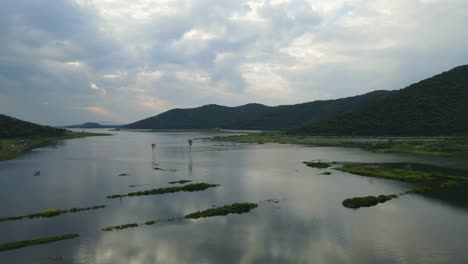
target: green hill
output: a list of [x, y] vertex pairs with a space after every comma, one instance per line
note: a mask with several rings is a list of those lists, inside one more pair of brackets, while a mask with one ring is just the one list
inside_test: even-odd
[[66, 130], [64, 129], [58, 129], [48, 126], [43, 126], [24, 121], [0, 114], [0, 138], [9, 138], [32, 137], [53, 137], [60, 136], [64, 134]]
[[468, 135], [468, 65], [464, 65], [411, 85], [378, 100], [360, 109], [330, 119], [313, 122], [301, 128], [289, 131], [288, 134], [339, 136], [344, 135], [373, 136], [451, 136]]
[[146, 119], [124, 126], [125, 128], [140, 129], [209, 129], [213, 128], [267, 130], [286, 129], [295, 127], [299, 127], [309, 122], [333, 117], [338, 115], [367, 105], [374, 101], [393, 93], [388, 91], [375, 91], [367, 94], [335, 100], [317, 101], [293, 105], [285, 105], [272, 107], [259, 104], [251, 104], [235, 107], [229, 107], [217, 105], [206, 105], [201, 107], [188, 109], [174, 109]]

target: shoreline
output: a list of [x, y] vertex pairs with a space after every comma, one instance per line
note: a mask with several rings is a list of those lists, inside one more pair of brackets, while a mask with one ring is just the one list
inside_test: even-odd
[[276, 132], [266, 132], [262, 133], [252, 133], [243, 135], [223, 136], [218, 136], [209, 138], [210, 141], [219, 142], [247, 143], [252, 144], [262, 144], [269, 143], [288, 144], [312, 146], [331, 147], [358, 148], [378, 153], [424, 154], [426, 155], [445, 156], [468, 156], [468, 138], [462, 137], [455, 138], [445, 137], [414, 137], [410, 138], [398, 137], [319, 137], [293, 136], [289, 136]]
[[101, 133], [82, 132], [78, 132], [66, 131], [63, 135], [55, 137], [44, 137], [8, 138], [4, 138], [0, 139], [0, 161], [12, 160], [25, 153], [33, 149], [52, 144], [58, 141], [66, 140], [71, 139], [88, 137], [97, 136], [110, 136], [113, 134]]

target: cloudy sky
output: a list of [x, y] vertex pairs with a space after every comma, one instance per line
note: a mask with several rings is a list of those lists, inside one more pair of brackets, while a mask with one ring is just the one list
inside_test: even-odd
[[255, 102], [271, 105], [288, 104], [350, 96], [380, 89], [398, 89], [425, 78], [468, 62], [468, 0], [278, 0], [82, 0], [17, 0], [2, 2], [0, 10], [0, 113], [43, 124], [58, 125], [74, 124], [88, 121], [131, 122], [177, 107], [187, 108], [212, 103], [234, 106]]

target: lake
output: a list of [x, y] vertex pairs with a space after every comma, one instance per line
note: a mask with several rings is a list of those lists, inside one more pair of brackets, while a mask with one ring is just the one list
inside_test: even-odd
[[[319, 263], [468, 263], [468, 208], [439, 200], [418, 195], [408, 195], [371, 208], [349, 209], [342, 206], [342, 200], [355, 196], [399, 193], [411, 189], [409, 184], [348, 174], [331, 169], [319, 169], [306, 167], [302, 161], [316, 160], [344, 162], [415, 162], [468, 169], [467, 159], [415, 155], [377, 154], [358, 149], [267, 144], [262, 145], [222, 144], [196, 139], [189, 153], [188, 138], [203, 138], [218, 135], [211, 132], [140, 132], [116, 131], [114, 136], [75, 139], [34, 150], [14, 160], [0, 162], [0, 217], [23, 215], [52, 208], [65, 209], [106, 204], [108, 208], [61, 215], [53, 218], [0, 222], [0, 243], [71, 233], [78, 233], [80, 238], [0, 252], [0, 263], [52, 263], [49, 257], [60, 256], [65, 259], [56, 263]], [[108, 232], [100, 231], [104, 227], [129, 223], [180, 217], [196, 211], [237, 202], [259, 202], [272, 199], [279, 203], [262, 202], [257, 209], [245, 214], [164, 223]], [[182, 179], [221, 185], [201, 192], [183, 192], [160, 195], [106, 199], [107, 195], [171, 186], [168, 182]], [[153, 169], [151, 143], [156, 144], [155, 160], [164, 171]], [[332, 175], [319, 175], [325, 171], [331, 171]], [[42, 172], [40, 176], [33, 176], [35, 170]]]

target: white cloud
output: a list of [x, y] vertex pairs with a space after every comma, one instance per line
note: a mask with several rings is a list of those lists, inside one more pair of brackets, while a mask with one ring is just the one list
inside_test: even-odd
[[[81, 120], [88, 117], [66, 108], [78, 100], [85, 105], [102, 106], [126, 120], [132, 121], [178, 106], [195, 106], [211, 103], [234, 105], [255, 102], [274, 105], [348, 96], [379, 89], [399, 89], [411, 83], [467, 62], [468, 22], [468, 2], [464, 0], [394, 0], [251, 0], [247, 1], [189, 0], [76, 0], [64, 1], [52, 6], [32, 3], [22, 0], [4, 7], [0, 12], [0, 33], [3, 37], [0, 46], [0, 96], [20, 101], [31, 100], [28, 107], [11, 109], [13, 104], [0, 105], [1, 112], [16, 112], [32, 121], [62, 123], [77, 115]], [[44, 101], [57, 108], [43, 120], [36, 120], [37, 104]], [[126, 103], [126, 111], [121, 111], [115, 102]]]

